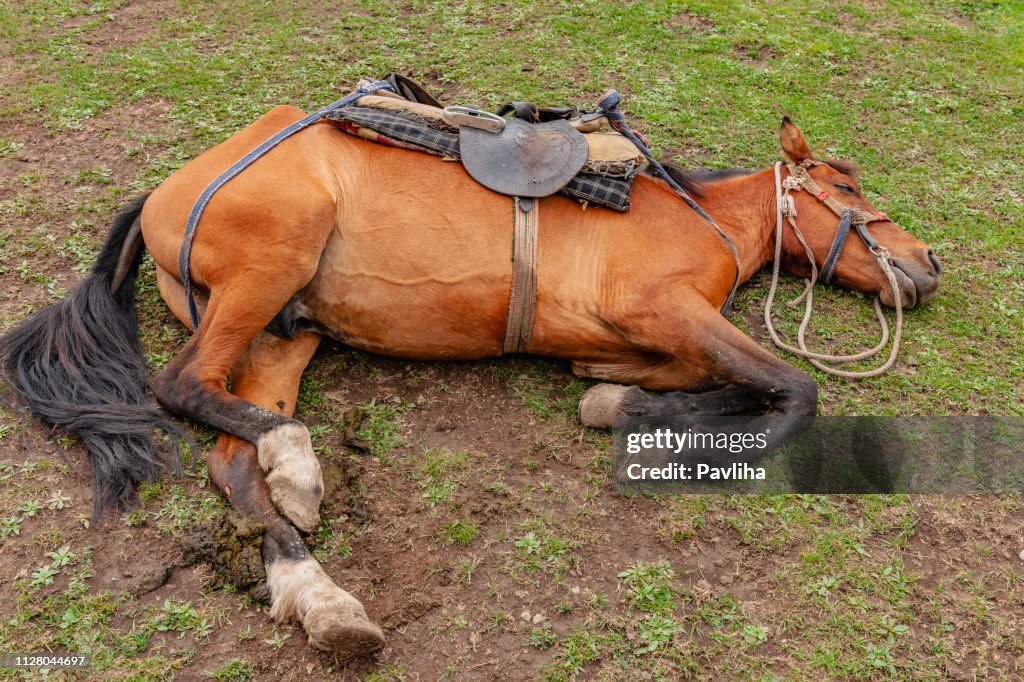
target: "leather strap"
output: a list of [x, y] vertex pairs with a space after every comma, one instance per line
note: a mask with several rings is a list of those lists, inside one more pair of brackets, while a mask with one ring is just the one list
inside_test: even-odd
[[821, 275], [819, 279], [825, 283], [830, 283], [839, 259], [844, 247], [851, 228], [852, 220], [852, 215], [849, 210], [845, 210], [842, 214], [836, 235], [828, 255], [822, 267]]
[[189, 315], [193, 330], [197, 330], [200, 322], [199, 313], [195, 301], [191, 273], [191, 254], [201, 218], [209, 201], [220, 188], [288, 138], [318, 122], [330, 113], [354, 103], [364, 96], [382, 90], [389, 90], [393, 87], [386, 81], [377, 81], [360, 86], [356, 91], [313, 113], [291, 124], [270, 137], [233, 164], [214, 179], [201, 193], [194, 204], [188, 217], [179, 254], [179, 270], [184, 289]]
[[512, 259], [513, 269], [505, 336], [503, 348], [503, 353], [527, 353], [532, 338], [537, 302], [537, 283], [539, 200], [526, 198], [514, 197], [514, 225]]
[[536, 123], [540, 121], [539, 113], [535, 104], [529, 102], [517, 101], [512, 101], [501, 106], [495, 113], [499, 116], [503, 117], [514, 112], [514, 117], [530, 123]]
[[813, 195], [821, 203], [829, 208], [841, 218], [835, 238], [821, 270], [820, 281], [830, 283], [847, 240], [851, 227], [855, 227], [857, 233], [869, 250], [875, 253], [882, 247], [871, 233], [867, 223], [889, 220], [885, 213], [876, 213], [866, 212], [858, 208], [844, 205], [821, 188], [811, 177], [808, 171], [809, 166], [819, 165], [824, 163], [808, 159], [802, 165], [788, 164], [792, 183], [787, 186], [786, 197], [790, 189], [802, 189]]

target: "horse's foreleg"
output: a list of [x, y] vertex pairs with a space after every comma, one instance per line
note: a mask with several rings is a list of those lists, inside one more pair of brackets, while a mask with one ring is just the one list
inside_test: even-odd
[[673, 400], [658, 401], [636, 385], [628, 386], [619, 384], [603, 383], [593, 387], [586, 392], [579, 406], [579, 415], [584, 424], [596, 428], [611, 428], [617, 416], [624, 415], [653, 417], [674, 414], [683, 414], [712, 417], [745, 415], [761, 413], [766, 409], [765, 398], [757, 391], [742, 386], [727, 386], [719, 389], [702, 392], [672, 391]]
[[617, 416], [633, 416], [763, 414], [765, 423], [773, 423], [768, 446], [772, 447], [806, 424], [802, 417], [816, 414], [817, 387], [812, 378], [777, 358], [740, 331], [706, 304], [685, 305], [685, 301], [673, 300], [650, 306], [658, 315], [637, 314], [616, 323], [641, 345], [636, 356], [654, 358], [645, 364], [633, 358], [616, 366], [604, 361], [598, 371], [601, 378], [670, 392], [660, 395], [648, 394], [634, 387], [599, 385], [590, 389], [581, 403], [580, 417], [584, 424], [599, 427], [610, 427]]
[[279, 621], [298, 620], [308, 634], [310, 643], [320, 649], [350, 654], [369, 655], [384, 646], [384, 637], [379, 627], [369, 620], [362, 605], [354, 596], [337, 586], [310, 554], [295, 528], [276, 511], [253, 444], [225, 433], [207, 459], [211, 478], [225, 493], [235, 509], [245, 515], [255, 517], [267, 526], [263, 542], [263, 555], [272, 602], [271, 616]]

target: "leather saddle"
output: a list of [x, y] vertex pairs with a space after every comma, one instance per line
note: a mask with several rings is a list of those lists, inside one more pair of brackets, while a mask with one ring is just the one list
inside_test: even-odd
[[[543, 110], [549, 120], [542, 120], [541, 112], [531, 105], [513, 103], [501, 108], [497, 114], [466, 107], [448, 107], [444, 109], [444, 120], [458, 128], [461, 158], [466, 171], [479, 183], [496, 192], [511, 196], [536, 198], [550, 195], [560, 190], [581, 171], [588, 158], [588, 143], [582, 134], [571, 125], [562, 111]], [[516, 113], [514, 118], [506, 118], [503, 113]]]

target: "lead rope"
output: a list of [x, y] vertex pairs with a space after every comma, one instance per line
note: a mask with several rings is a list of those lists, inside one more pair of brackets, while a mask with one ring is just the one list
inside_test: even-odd
[[[772, 277], [764, 311], [764, 322], [773, 342], [777, 347], [804, 358], [818, 369], [830, 375], [848, 378], [867, 378], [880, 375], [892, 366], [897, 356], [902, 335], [903, 315], [901, 293], [889, 261], [889, 252], [883, 246], [872, 251], [889, 283], [893, 294], [896, 313], [896, 322], [890, 355], [884, 364], [875, 369], [863, 371], [850, 371], [827, 366], [823, 362], [845, 364], [873, 357], [884, 348], [889, 338], [888, 324], [881, 307], [880, 297], [876, 296], [874, 303], [876, 314], [882, 330], [881, 340], [875, 347], [852, 355], [835, 355], [812, 352], [806, 347], [805, 334], [812, 314], [813, 296], [813, 287], [819, 276], [813, 253], [806, 242], [795, 221], [795, 209], [789, 192], [798, 185], [791, 186], [788, 182], [784, 193], [780, 170], [781, 161], [774, 165], [777, 209], [776, 235]], [[780, 274], [784, 215], [804, 249], [811, 266], [811, 275], [802, 294], [787, 304], [793, 306], [804, 300], [806, 309], [797, 334], [798, 348], [783, 342], [776, 332], [771, 320], [771, 312]]]

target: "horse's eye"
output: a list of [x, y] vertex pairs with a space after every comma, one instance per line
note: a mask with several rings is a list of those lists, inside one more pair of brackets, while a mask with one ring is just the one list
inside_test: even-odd
[[845, 184], [836, 184], [835, 187], [840, 191], [847, 194], [855, 195], [856, 193], [854, 189], [850, 186]]

